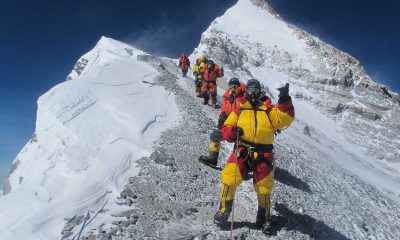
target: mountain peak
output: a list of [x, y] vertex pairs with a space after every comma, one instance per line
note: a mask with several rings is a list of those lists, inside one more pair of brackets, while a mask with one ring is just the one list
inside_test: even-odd
[[140, 54], [144, 54], [146, 53], [126, 43], [103, 36], [102, 36], [93, 49], [91, 50], [80, 58], [78, 60], [74, 67], [72, 72], [68, 75], [66, 80], [71, 80], [76, 79], [83, 75], [95, 65], [100, 65], [105, 64], [109, 59], [122, 57], [127, 58], [135, 57]]
[[256, 6], [266, 10], [270, 13], [276, 16], [277, 18], [278, 16], [278, 15], [272, 7], [268, 4], [266, 0], [239, 0], [242, 1], [249, 1], [255, 5]]
[[[151, 239], [194, 239], [202, 236], [211, 239], [225, 238], [227, 232], [218, 228], [211, 219], [217, 209], [219, 190], [218, 172], [209, 169], [194, 160], [208, 151], [209, 133], [217, 122], [219, 111], [205, 105], [196, 97], [194, 81], [191, 77], [181, 77], [176, 60], [154, 57], [125, 43], [102, 36], [96, 46], [78, 60], [67, 80], [51, 89], [39, 98], [35, 134], [18, 155], [11, 169], [7, 187], [8, 194], [0, 197], [0, 239], [48, 239], [107, 238], [128, 239], [145, 237]], [[273, 199], [280, 199], [273, 207], [272, 216], [280, 225], [272, 231], [284, 239], [316, 238], [349, 239], [395, 239], [398, 235], [400, 185], [399, 181], [400, 135], [398, 95], [376, 83], [364, 72], [361, 65], [355, 58], [323, 42], [304, 31], [281, 20], [267, 3], [261, 0], [239, 0], [237, 4], [226, 11], [224, 15], [216, 19], [203, 34], [199, 45], [191, 55], [192, 59], [204, 54], [225, 69], [225, 76], [218, 83], [237, 76], [244, 83], [250, 78], [258, 79], [274, 103], [278, 102], [278, 87], [290, 82], [290, 93], [296, 112], [296, 121], [274, 139], [274, 172], [277, 183]], [[236, 221], [255, 221], [257, 204], [251, 181], [246, 181], [241, 187]], [[249, 224], [241, 224], [234, 231], [235, 237], [257, 239], [265, 238], [260, 231], [252, 231]], [[232, 146], [224, 142], [221, 146], [220, 165], [224, 164], [231, 153]]]
[[[379, 170], [391, 174], [400, 174], [400, 170], [393, 163], [399, 163], [400, 153], [396, 146], [399, 142], [386, 140], [400, 134], [398, 120], [394, 118], [400, 113], [400, 97], [385, 86], [377, 83], [365, 72], [360, 62], [350, 55], [335, 48], [303, 30], [287, 23], [278, 17], [267, 3], [261, 0], [241, 0], [236, 4], [226, 11], [223, 16], [217, 18], [203, 34], [199, 45], [195, 50], [193, 55], [203, 54], [214, 60], [224, 67], [227, 78], [238, 77], [244, 81], [251, 78], [257, 78], [264, 84], [273, 99], [278, 99], [276, 88], [288, 81], [297, 103], [315, 107], [324, 117], [336, 122], [341, 136], [335, 134], [338, 139], [332, 141], [342, 141], [357, 142], [359, 152], [366, 154], [369, 161], [373, 162], [383, 158], [390, 162], [380, 165]], [[307, 117], [303, 119], [299, 117], [298, 121], [302, 121], [309, 126], [312, 121], [321, 133], [325, 132], [327, 138], [332, 138], [334, 134], [328, 132], [324, 125], [320, 125], [311, 118]], [[369, 139], [378, 138], [371, 129], [391, 129], [391, 133], [385, 131], [379, 138], [383, 145], [372, 143]], [[354, 122], [363, 122], [355, 125]], [[260, 8], [268, 10], [263, 12]]]

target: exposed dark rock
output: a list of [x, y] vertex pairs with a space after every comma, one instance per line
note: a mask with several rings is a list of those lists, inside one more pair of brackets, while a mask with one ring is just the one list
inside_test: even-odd
[[311, 136], [311, 131], [308, 125], [305, 125], [304, 129], [303, 127], [303, 134], [308, 135], [306, 136]]
[[151, 62], [160, 62], [159, 58], [156, 57], [152, 55], [146, 54], [139, 54], [138, 56], [137, 54], [137, 59], [138, 61]]
[[381, 87], [382, 90], [384, 94], [391, 98], [392, 98], [392, 95], [391, 95], [386, 87]]
[[73, 70], [78, 74], [79, 77], [80, 75], [85, 68], [89, 61], [88, 59], [82, 58], [80, 59], [79, 59], [75, 66]]
[[25, 177], [20, 176], [19, 179], [19, 184], [21, 184], [24, 178]]
[[133, 56], [133, 49], [125, 48], [125, 49], [129, 56]]
[[120, 193], [120, 197], [126, 199], [127, 197], [131, 197], [131, 198], [135, 196], [135, 194], [131, 188], [127, 187]]
[[82, 215], [76, 217], [75, 216], [72, 218], [68, 220], [68, 221], [64, 227], [61, 233], [63, 235], [65, 235], [64, 231], [65, 232], [73, 231], [71, 230], [74, 229], [74, 227], [81, 224], [83, 220], [84, 216]]
[[72, 233], [74, 232], [68, 231], [64, 231], [64, 229], [61, 233], [62, 235], [62, 239], [61, 237], [62, 240], [66, 239], [74, 234]]
[[268, 1], [262, 0], [250, 0], [253, 4], [261, 8], [266, 10], [270, 13], [274, 15], [278, 18], [280, 19], [280, 18], [273, 8], [266, 2]]
[[348, 107], [349, 111], [364, 117], [365, 118], [372, 120], [377, 120], [381, 118], [379, 115], [371, 110], [360, 107], [354, 106], [356, 105], [352, 105]]
[[36, 132], [35, 132], [30, 140], [30, 143], [34, 143], [38, 142], [37, 136]]
[[11, 175], [17, 168], [20, 164], [21, 162], [17, 159], [16, 159], [11, 166], [9, 170], [6, 178], [4, 182], [2, 187], [2, 191], [3, 195], [8, 194], [11, 190], [12, 188], [9, 181], [9, 178]]
[[123, 217], [130, 218], [132, 216], [136, 216], [138, 213], [138, 211], [133, 209], [131, 210], [125, 211], [117, 213], [112, 213], [111, 216], [116, 217]]

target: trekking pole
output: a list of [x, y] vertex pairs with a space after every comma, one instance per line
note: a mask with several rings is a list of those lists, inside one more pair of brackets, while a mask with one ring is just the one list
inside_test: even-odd
[[237, 169], [239, 168], [238, 163], [237, 156], [237, 152], [239, 141], [239, 133], [237, 133], [236, 140], [235, 157], [235, 163], [236, 165], [234, 179], [234, 192], [232, 206], [232, 211], [231, 228], [231, 239], [233, 240], [233, 227], [234, 223], [235, 205], [235, 199], [236, 187], [236, 183]]

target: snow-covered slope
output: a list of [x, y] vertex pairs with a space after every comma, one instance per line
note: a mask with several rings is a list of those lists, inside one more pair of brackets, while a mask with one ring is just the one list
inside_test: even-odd
[[263, 82], [275, 100], [278, 93], [275, 89], [286, 82], [291, 83], [291, 93], [295, 96], [296, 116], [297, 122], [287, 132], [295, 135], [295, 129], [310, 128], [311, 138], [309, 144], [321, 149], [342, 167], [357, 174], [362, 178], [385, 190], [394, 197], [400, 198], [400, 128], [399, 122], [400, 112], [400, 101], [399, 95], [390, 91], [385, 86], [376, 83], [366, 74], [358, 61], [349, 55], [336, 49], [301, 30], [282, 21], [264, 0], [239, 0], [235, 6], [226, 11], [224, 15], [214, 20], [211, 25], [202, 35], [200, 45], [194, 50], [194, 56], [203, 53], [223, 65], [228, 76], [239, 76], [243, 79], [256, 78]]
[[[157, 69], [144, 62], [138, 61], [136, 56], [144, 53], [120, 42], [103, 37], [94, 48], [80, 59], [77, 65], [66, 81], [56, 86], [39, 98], [35, 135], [19, 154], [14, 162], [14, 169], [8, 180], [8, 194], [2, 197], [0, 201], [0, 239], [27, 239], [26, 236], [32, 236], [32, 239], [55, 239], [59, 237], [66, 216], [72, 216], [76, 213], [99, 209], [106, 201], [119, 195], [129, 176], [135, 176], [138, 172], [135, 161], [151, 153], [151, 144], [165, 128], [174, 124], [178, 116], [174, 96], [163, 88], [152, 83], [158, 73]], [[84, 62], [88, 64], [80, 69], [77, 68]]]
[[[193, 78], [180, 78], [175, 60], [148, 55], [130, 46], [114, 40], [102, 38], [95, 48], [81, 58], [65, 82], [53, 88], [39, 99], [36, 131], [32, 139], [17, 157], [11, 169], [5, 196], [0, 197], [0, 239], [77, 239], [80, 235], [93, 239], [223, 239], [230, 235], [228, 229], [221, 229], [213, 224], [212, 217], [218, 207], [219, 173], [196, 162], [198, 155], [207, 153], [209, 134], [215, 124], [219, 111], [202, 105], [200, 100], [195, 96]], [[277, 101], [277, 87], [289, 81], [296, 112], [296, 121], [275, 139], [276, 170], [276, 186], [273, 193], [272, 223], [274, 228], [271, 239], [394, 239], [400, 235], [400, 182], [399, 95], [376, 83], [366, 74], [357, 60], [297, 28], [286, 23], [262, 0], [240, 0], [202, 34], [200, 43], [191, 56], [192, 61], [203, 53], [225, 68], [226, 78], [238, 76], [245, 82], [248, 78], [256, 78], [263, 82], [273, 101]], [[246, 180], [238, 190], [236, 205], [234, 235], [240, 239], [266, 239], [254, 226], [257, 201], [251, 182]], [[223, 164], [231, 150], [231, 145], [224, 143], [220, 159]]]

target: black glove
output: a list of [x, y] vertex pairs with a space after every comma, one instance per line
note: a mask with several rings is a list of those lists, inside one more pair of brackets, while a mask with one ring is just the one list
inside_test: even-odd
[[234, 101], [235, 97], [234, 94], [236, 93], [231, 93], [229, 97], [229, 102], [232, 104]]
[[236, 135], [239, 136], [239, 137], [243, 135], [244, 133], [243, 129], [240, 127], [236, 126], [232, 128], [232, 132]]
[[279, 92], [279, 96], [278, 94], [279, 100], [278, 98], [278, 103], [282, 103], [290, 100], [291, 99], [289, 95], [289, 83], [285, 83], [287, 84], [283, 87], [277, 89]]
[[285, 97], [289, 96], [289, 83], [285, 83], [287, 84], [283, 87], [276, 89], [280, 92], [279, 93], [278, 97]]
[[222, 112], [219, 117], [218, 122], [218, 126], [217, 124], [218, 129], [221, 129], [224, 123], [228, 116], [226, 112]]

